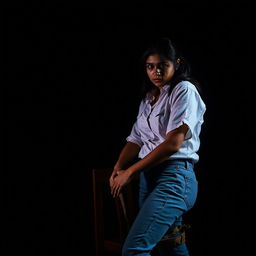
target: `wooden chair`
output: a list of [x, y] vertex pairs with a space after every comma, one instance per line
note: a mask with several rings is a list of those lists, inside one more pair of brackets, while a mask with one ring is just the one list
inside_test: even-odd
[[95, 246], [96, 256], [117, 255], [121, 255], [122, 246], [130, 226], [134, 219], [138, 211], [137, 194], [138, 179], [135, 179], [127, 185], [122, 193], [119, 197], [114, 199], [111, 195], [109, 184], [109, 178], [114, 168], [95, 168], [92, 170], [93, 184], [94, 208], [94, 220], [95, 242]]

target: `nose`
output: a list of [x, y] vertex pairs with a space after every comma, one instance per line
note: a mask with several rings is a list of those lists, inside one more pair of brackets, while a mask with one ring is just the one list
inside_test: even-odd
[[159, 68], [157, 68], [156, 72], [159, 76], [161, 73], [161, 69]]

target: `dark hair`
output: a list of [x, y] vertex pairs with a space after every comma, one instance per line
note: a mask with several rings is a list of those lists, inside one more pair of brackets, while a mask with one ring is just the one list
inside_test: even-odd
[[[201, 91], [199, 84], [191, 75], [191, 68], [189, 64], [169, 38], [164, 37], [151, 42], [145, 51], [141, 58], [140, 63], [140, 67], [142, 70], [142, 86], [141, 95], [144, 100], [147, 93], [155, 87], [149, 79], [146, 72], [145, 66], [146, 60], [149, 56], [154, 54], [158, 54], [163, 57], [166, 58], [174, 63], [174, 68], [177, 69], [174, 74], [170, 82], [169, 96], [175, 85], [184, 80], [189, 81], [195, 85], [199, 92]], [[180, 63], [177, 65], [177, 59], [180, 59]]]

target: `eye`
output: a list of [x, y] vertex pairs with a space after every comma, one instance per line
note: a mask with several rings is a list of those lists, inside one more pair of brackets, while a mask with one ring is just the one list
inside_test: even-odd
[[165, 63], [161, 63], [161, 68], [168, 68], [169, 67], [169, 63], [167, 62], [163, 62]]
[[152, 70], [154, 67], [154, 65], [149, 63], [147, 63], [146, 66], [147, 69]]

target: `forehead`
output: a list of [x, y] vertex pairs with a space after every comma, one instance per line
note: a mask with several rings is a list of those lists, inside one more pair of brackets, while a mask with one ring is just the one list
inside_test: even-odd
[[170, 60], [163, 56], [158, 54], [151, 54], [153, 55], [149, 55], [146, 59], [146, 63], [156, 63], [170, 61]]

